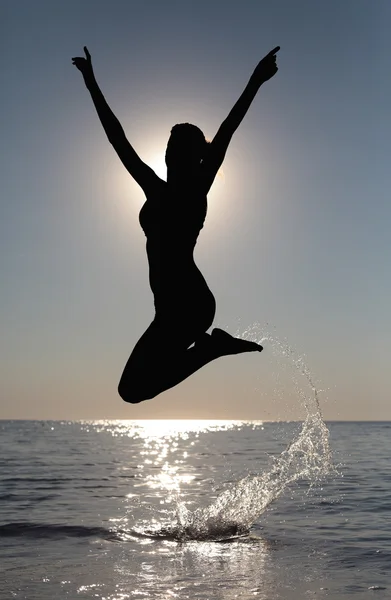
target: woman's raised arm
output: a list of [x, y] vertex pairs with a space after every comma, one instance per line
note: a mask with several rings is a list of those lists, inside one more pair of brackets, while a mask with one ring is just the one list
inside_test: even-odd
[[229, 144], [234, 133], [242, 121], [261, 85], [275, 75], [278, 69], [276, 62], [276, 54], [281, 47], [277, 46], [260, 61], [252, 74], [248, 83], [240, 97], [219, 129], [209, 146], [204, 160], [202, 164], [203, 180], [207, 189], [209, 189], [224, 159]]
[[72, 58], [72, 63], [82, 72], [86, 86], [90, 93], [94, 104], [103, 127], [110, 142], [113, 146], [123, 164], [128, 171], [145, 192], [155, 183], [158, 178], [154, 171], [142, 161], [127, 139], [124, 131], [120, 123], [108, 105], [96, 81], [92, 66], [91, 56], [87, 48], [88, 47], [84, 47], [85, 57], [76, 57]]

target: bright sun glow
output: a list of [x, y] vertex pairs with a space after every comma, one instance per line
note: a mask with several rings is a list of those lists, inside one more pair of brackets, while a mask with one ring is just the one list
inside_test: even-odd
[[[212, 229], [214, 240], [219, 234], [226, 235], [227, 231], [222, 225], [227, 223], [226, 216], [228, 212], [232, 209], [232, 195], [235, 194], [235, 182], [236, 180], [231, 168], [229, 172], [229, 181], [226, 175], [224, 167], [221, 167], [208, 194], [208, 212], [206, 221]], [[121, 205], [125, 211], [133, 216], [137, 215], [141, 207], [145, 201], [145, 197], [141, 189], [132, 179], [129, 173], [116, 162], [113, 161], [112, 174], [112, 181], [118, 191], [118, 195], [120, 199]], [[140, 157], [162, 180], [167, 181], [167, 168], [165, 162], [165, 144], [163, 140], [159, 143], [155, 140], [147, 141], [146, 139], [144, 148], [140, 148]], [[186, 202], [186, 194], [184, 190], [183, 202]], [[224, 218], [222, 222], [222, 210], [224, 214]]]
[[146, 162], [155, 172], [161, 179], [166, 180], [167, 170], [165, 162], [165, 158], [164, 153], [161, 152], [157, 153], [152, 153], [149, 158], [147, 156]]
[[[208, 218], [213, 219], [215, 215], [217, 215], [222, 206], [222, 202], [224, 201], [225, 183], [225, 175], [222, 167], [218, 173], [211, 189], [208, 195]], [[155, 172], [160, 178], [166, 181], [167, 177], [167, 168], [165, 162], [165, 157], [164, 152], [153, 152], [146, 154], [145, 161]], [[185, 196], [182, 200], [186, 201]]]

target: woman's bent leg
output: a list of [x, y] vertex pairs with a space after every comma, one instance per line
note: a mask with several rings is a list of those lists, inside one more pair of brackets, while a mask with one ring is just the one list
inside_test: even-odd
[[205, 365], [215, 359], [221, 356], [253, 351], [261, 351], [262, 347], [255, 343], [233, 337], [219, 329], [214, 329], [211, 335], [204, 333], [199, 336], [199, 340], [191, 348], [187, 347], [194, 341], [177, 333], [173, 335], [173, 329], [160, 325], [156, 319], [149, 327], [136, 345], [126, 365], [118, 387], [119, 394], [124, 401], [135, 404], [152, 398], [178, 384]]
[[148, 328], [137, 343], [127, 362], [119, 383], [118, 390], [119, 394], [124, 401], [132, 403], [137, 403], [154, 397], [162, 392], [175, 386], [212, 359], [208, 353], [202, 352], [199, 346], [188, 347], [198, 338], [202, 338], [205, 332], [186, 333], [178, 327], [170, 327], [156, 318]]
[[192, 358], [194, 352], [190, 353], [189, 358], [186, 353], [191, 345], [203, 336], [212, 324], [215, 315], [216, 305], [215, 298], [205, 283], [195, 301], [190, 292], [183, 298], [183, 292], [171, 294], [169, 299], [163, 298], [155, 299], [156, 315], [153, 321], [137, 343], [126, 365], [118, 387], [119, 394], [126, 402], [135, 403], [152, 398], [180, 382], [209, 361], [207, 360], [197, 366], [200, 361]]

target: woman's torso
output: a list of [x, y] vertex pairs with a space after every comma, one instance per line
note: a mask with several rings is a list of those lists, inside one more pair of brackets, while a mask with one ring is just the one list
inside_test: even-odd
[[147, 252], [149, 264], [150, 284], [156, 300], [185, 289], [189, 291], [192, 287], [206, 284], [194, 261], [193, 254], [199, 233], [203, 226], [207, 211], [207, 201], [206, 194], [201, 192], [197, 185], [185, 187], [181, 186], [173, 187], [162, 180], [152, 193], [147, 195], [147, 199], [140, 211], [139, 218], [140, 224], [147, 238]]

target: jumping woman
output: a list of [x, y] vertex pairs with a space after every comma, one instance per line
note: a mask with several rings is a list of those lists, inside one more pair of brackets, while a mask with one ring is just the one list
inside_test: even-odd
[[167, 181], [160, 179], [152, 169], [142, 161], [128, 141], [121, 125], [109, 107], [96, 81], [88, 48], [84, 47], [85, 57], [76, 57], [71, 60], [81, 72], [109, 141], [127, 170], [144, 191], [146, 200], [139, 214], [140, 224], [146, 236], [146, 247], [149, 264], [149, 281], [154, 296], [155, 316], [151, 324], [136, 344], [120, 379], [118, 390], [124, 402], [135, 403], [150, 399], [178, 384], [206, 364], [219, 357], [253, 351], [262, 351], [262, 345], [235, 337], [216, 327], [209, 335], [207, 331], [213, 323], [216, 307], [215, 299], [194, 260], [193, 254], [199, 233], [203, 226], [207, 211], [207, 194], [223, 161], [232, 137], [248, 110], [260, 86], [277, 73], [276, 57], [279, 47], [275, 48], [259, 62], [241, 96], [211, 142], [207, 142], [202, 131], [194, 125], [186, 123], [176, 125], [172, 128], [166, 151]]

